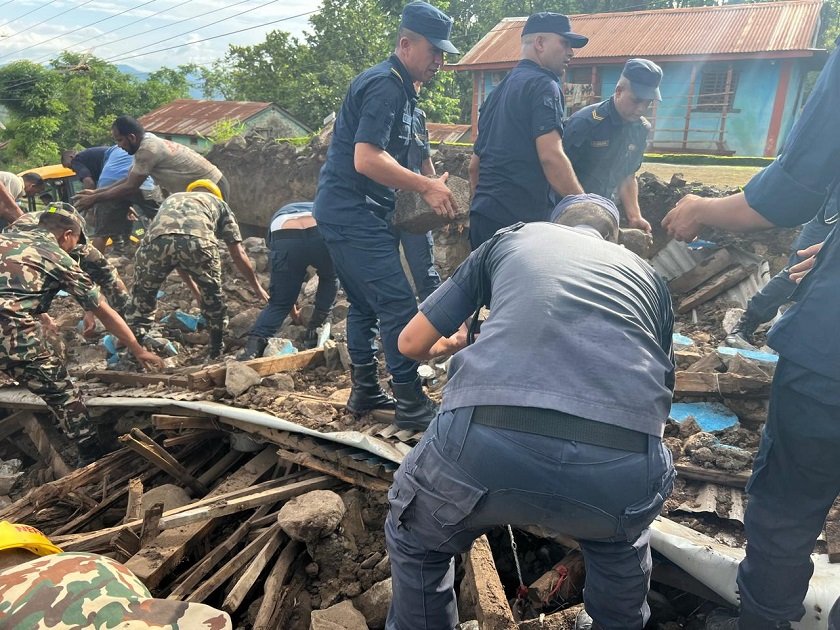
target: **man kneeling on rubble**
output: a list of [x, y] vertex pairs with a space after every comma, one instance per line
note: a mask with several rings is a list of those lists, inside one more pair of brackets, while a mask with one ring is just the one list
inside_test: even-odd
[[[534, 527], [544, 534], [563, 534], [578, 538], [586, 563], [585, 608], [577, 621], [577, 628], [642, 629], [651, 613], [646, 602], [651, 570], [649, 527], [673, 487], [672, 457], [660, 441], [670, 406], [674, 377], [671, 347], [673, 316], [670, 295], [662, 278], [643, 260], [616, 244], [619, 215], [613, 202], [595, 195], [567, 196], [552, 214], [552, 223], [519, 224], [500, 231], [473, 253], [425, 303], [399, 336], [399, 351], [419, 361], [456, 350], [439, 414], [396, 472], [385, 529], [393, 579], [393, 598], [386, 629], [451, 629], [458, 625], [453, 556], [467, 551], [475, 539], [496, 526]], [[475, 343], [465, 347], [462, 322], [482, 304], [489, 304], [490, 312]]]
[[102, 449], [79, 390], [73, 385], [61, 360], [47, 348], [39, 337], [35, 315], [43, 313], [59, 290], [67, 291], [85, 310], [91, 311], [101, 320], [105, 328], [125, 344], [141, 364], [162, 368], [163, 360], [141, 347], [121, 317], [101, 298], [99, 290], [68, 253], [80, 243], [86, 243], [81, 217], [67, 204], [54, 204], [40, 216], [37, 229], [0, 234], [0, 370], [45, 400], [68, 437], [76, 441], [80, 464], [87, 463], [101, 454]]

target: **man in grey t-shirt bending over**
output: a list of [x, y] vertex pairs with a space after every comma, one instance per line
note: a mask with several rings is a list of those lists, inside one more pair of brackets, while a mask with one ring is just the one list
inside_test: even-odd
[[[670, 453], [660, 442], [670, 406], [674, 377], [671, 347], [673, 316], [670, 296], [662, 278], [640, 258], [615, 243], [619, 213], [612, 202], [592, 194], [566, 197], [553, 213], [555, 223], [529, 223], [504, 230], [475, 250], [450, 279], [425, 301], [399, 337], [399, 351], [419, 361], [455, 350], [440, 412], [395, 475], [385, 529], [392, 570], [394, 595], [386, 629], [454, 628], [457, 623], [453, 555], [467, 551], [474, 539], [497, 525], [534, 526], [546, 532], [577, 537], [586, 560], [585, 612], [577, 619], [580, 628], [642, 629], [650, 614], [646, 601], [651, 569], [649, 527], [672, 488], [674, 474]], [[465, 346], [463, 323], [482, 301], [491, 310], [474, 345]]]

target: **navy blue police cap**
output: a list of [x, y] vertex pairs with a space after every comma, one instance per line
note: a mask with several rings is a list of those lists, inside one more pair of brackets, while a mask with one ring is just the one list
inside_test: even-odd
[[663, 75], [662, 69], [656, 64], [650, 60], [639, 58], [635, 58], [627, 61], [622, 71], [622, 76], [626, 77], [630, 82], [632, 92], [636, 97], [640, 99], [661, 101], [661, 94], [659, 89], [659, 85]]
[[459, 50], [449, 41], [453, 19], [427, 2], [420, 0], [415, 0], [404, 7], [400, 27], [408, 29], [423, 36], [435, 47], [447, 53], [458, 54]]
[[522, 36], [534, 33], [554, 33], [562, 36], [568, 40], [573, 48], [579, 48], [585, 46], [589, 40], [586, 36], [572, 32], [570, 20], [566, 15], [552, 12], [539, 12], [529, 16], [523, 29]]

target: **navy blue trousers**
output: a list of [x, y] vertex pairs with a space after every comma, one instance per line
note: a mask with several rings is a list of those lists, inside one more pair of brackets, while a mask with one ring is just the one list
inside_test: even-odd
[[768, 419], [763, 432], [759, 451], [747, 489], [749, 499], [745, 515], [745, 529], [748, 543], [745, 558], [739, 566], [738, 581], [742, 610], [772, 621], [799, 620], [805, 613], [803, 602], [814, 569], [810, 557], [827, 515], [840, 490], [840, 406], [824, 404], [791, 388], [793, 378], [802, 379], [802, 370], [780, 357], [774, 377]]
[[380, 332], [387, 367], [394, 380], [401, 383], [413, 381], [417, 373], [417, 362], [402, 355], [398, 349], [398, 335], [417, 312], [417, 302], [402, 267], [398, 247], [398, 241], [387, 222], [371, 212], [358, 213], [359, 221], [351, 226], [319, 223], [318, 228], [325, 241], [350, 304], [347, 321], [348, 350], [353, 365], [364, 365], [374, 361], [376, 352], [376, 335]]
[[488, 240], [499, 230], [509, 226], [482, 215], [470, 211], [469, 218], [469, 237], [471, 250], [475, 250], [483, 243]]
[[497, 525], [535, 526], [547, 534], [565, 534], [579, 539], [586, 566], [585, 603], [588, 613], [606, 630], [642, 629], [650, 614], [646, 600], [652, 566], [649, 545], [649, 525], [658, 514], [673, 485], [674, 472], [670, 453], [657, 437], [649, 436], [648, 453], [637, 453], [471, 423], [473, 407], [441, 412], [397, 470], [389, 495], [390, 509], [385, 523], [386, 543], [391, 563], [393, 596], [385, 630], [452, 630], [458, 623], [454, 578], [454, 555], [466, 552], [474, 540]]
[[[775, 316], [780, 306], [789, 301], [792, 294], [796, 287], [796, 283], [790, 280], [787, 270], [782, 270], [777, 274], [758, 292], [749, 301], [747, 310], [751, 317], [760, 323], [767, 322]], [[792, 251], [788, 263], [789, 267], [803, 260], [795, 252], [821, 242], [826, 239], [834, 224], [826, 225], [820, 220], [814, 219], [803, 226], [792, 247]]]
[[333, 263], [325, 244], [316, 228], [279, 230], [274, 234], [289, 238], [274, 237], [269, 244], [271, 271], [269, 292], [270, 298], [268, 303], [261, 312], [249, 334], [255, 336], [266, 338], [273, 337], [280, 328], [284, 320], [297, 300], [309, 266], [315, 267], [319, 279], [314, 305], [316, 310], [328, 311], [332, 308], [338, 289], [338, 280]]
[[422, 302], [436, 290], [441, 284], [441, 279], [434, 265], [434, 245], [431, 231], [424, 234], [416, 234], [399, 230], [395, 230], [402, 247], [414, 284], [418, 299]]

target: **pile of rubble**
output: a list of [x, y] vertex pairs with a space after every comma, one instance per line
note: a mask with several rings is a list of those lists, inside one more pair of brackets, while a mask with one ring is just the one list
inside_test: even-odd
[[[344, 410], [350, 386], [345, 336], [347, 305], [341, 294], [331, 320], [331, 338], [322, 348], [296, 352], [303, 328], [287, 322], [269, 356], [239, 363], [231, 360], [260, 309], [256, 299], [238, 279], [223, 251], [230, 322], [227, 363], [204, 365], [205, 339], [197, 307], [174, 275], [162, 289], [158, 319], [161, 335], [174, 340], [168, 370], [158, 376], [107, 368], [108, 352], [99, 336], [86, 340], [76, 327], [82, 312], [66, 299], [55, 302], [60, 333], [55, 339], [87, 392], [89, 404], [104, 433], [111, 429], [119, 450], [75, 472], [63, 460], [70, 448], [49, 422], [38, 399], [16, 388], [0, 388], [0, 404], [8, 413], [0, 422], [0, 517], [40, 528], [65, 550], [100, 552], [123, 561], [157, 596], [207, 603], [228, 611], [241, 628], [383, 628], [390, 599], [390, 571], [383, 535], [387, 488], [400, 461], [421, 435], [396, 429], [387, 411], [357, 419]], [[770, 269], [778, 269], [793, 235], [779, 230], [753, 241], [719, 240], [698, 250], [656, 241], [653, 262], [670, 282], [679, 314], [675, 339], [678, 368], [673, 410], [664, 435], [680, 476], [656, 527], [700, 531], [705, 545], [743, 548], [744, 490], [764, 422], [775, 357], [765, 352], [734, 351], [720, 346], [725, 316]], [[584, 567], [574, 539], [549, 539], [536, 532], [514, 530], [515, 550], [507, 530], [499, 529], [480, 539], [458, 567], [459, 607], [463, 629], [570, 628], [581, 601]], [[654, 628], [701, 628], [705, 612], [734, 598], [700, 579], [655, 546], [652, 605]], [[674, 179], [668, 184], [645, 175], [640, 186], [646, 217], [699, 187]], [[468, 252], [464, 229], [436, 230], [436, 241], [448, 240], [446, 276]], [[261, 239], [247, 239], [246, 248], [264, 285], [268, 285], [268, 255]], [[840, 521], [832, 517], [818, 551], [840, 559]], [[434, 397], [446, 382], [445, 363], [433, 361], [420, 368]], [[465, 176], [464, 151], [438, 152], [439, 170]], [[317, 280], [309, 281], [301, 295], [304, 318], [311, 307]], [[127, 258], [115, 261], [130, 285], [134, 264]], [[292, 162], [301, 156], [273, 149]], [[527, 586], [527, 596], [516, 596], [521, 582]]]

